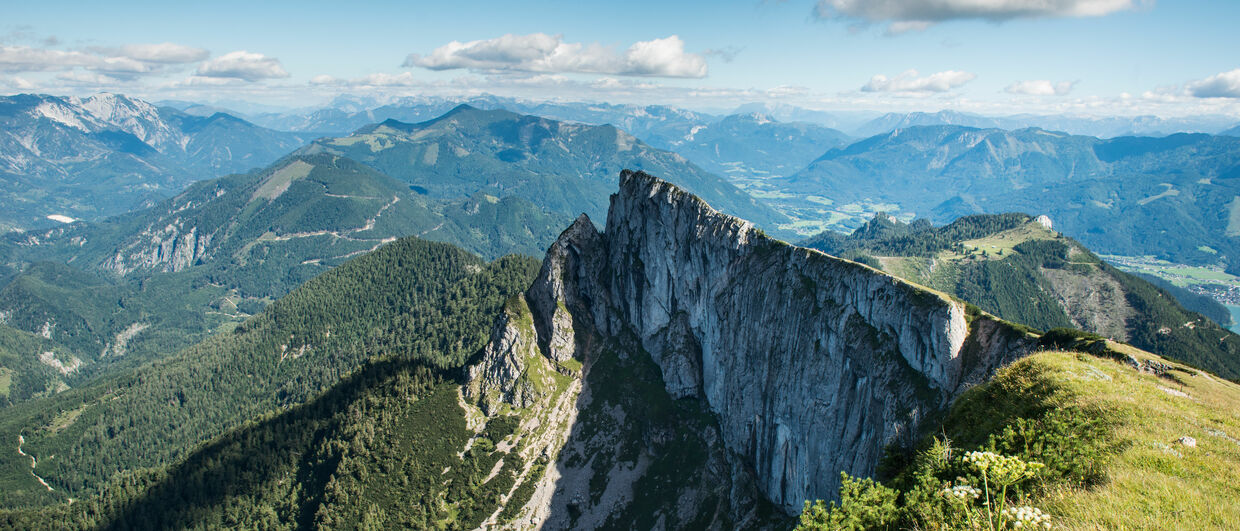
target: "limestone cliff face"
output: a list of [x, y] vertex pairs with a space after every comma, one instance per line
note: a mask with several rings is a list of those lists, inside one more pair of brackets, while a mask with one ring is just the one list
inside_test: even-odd
[[215, 233], [202, 234], [196, 226], [183, 227], [181, 220], [177, 219], [163, 227], [147, 227], [138, 238], [126, 245], [101, 263], [100, 268], [123, 276], [135, 270], [147, 270], [169, 272], [177, 272], [188, 268], [198, 263], [208, 255]]
[[835, 498], [840, 473], [871, 475], [886, 444], [912, 441], [926, 415], [944, 408], [968, 383], [982, 380], [1000, 364], [1024, 354], [1031, 342], [1024, 334], [986, 316], [970, 317], [961, 303], [867, 267], [768, 238], [748, 222], [719, 213], [699, 199], [650, 175], [625, 171], [621, 175], [619, 192], [612, 196], [605, 232], [600, 234], [583, 215], [549, 250], [541, 275], [526, 294], [543, 355], [556, 361], [576, 356], [590, 366], [589, 338], [633, 337], [659, 368], [666, 392], [675, 398], [704, 401], [717, 420], [721, 443], [733, 463], [751, 472], [760, 494], [792, 515], [806, 499]]

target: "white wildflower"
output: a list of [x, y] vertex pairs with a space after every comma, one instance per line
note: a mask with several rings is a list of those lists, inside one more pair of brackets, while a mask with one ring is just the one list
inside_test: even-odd
[[1006, 520], [1011, 521], [1013, 529], [1031, 529], [1042, 528], [1047, 529], [1051, 528], [1050, 515], [1037, 508], [1029, 506], [1020, 506], [1018, 507], [1010, 507], [1003, 510], [1003, 515]]
[[1010, 485], [1028, 477], [1034, 476], [1044, 465], [1036, 462], [1026, 462], [1017, 457], [1001, 455], [993, 452], [972, 451], [963, 456], [962, 460], [992, 480], [1002, 485]]
[[981, 490], [966, 484], [949, 487], [945, 487], [941, 492], [944, 496], [952, 500], [971, 501], [981, 496], [982, 492]]

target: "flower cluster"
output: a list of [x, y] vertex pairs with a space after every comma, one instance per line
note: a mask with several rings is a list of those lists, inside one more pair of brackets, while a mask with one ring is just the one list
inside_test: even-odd
[[1010, 485], [1028, 477], [1034, 476], [1044, 465], [1036, 462], [1026, 462], [1017, 457], [1005, 456], [992, 452], [985, 452], [973, 451], [968, 453], [961, 459], [976, 470], [984, 474], [990, 479], [1001, 485]]
[[942, 495], [953, 501], [958, 500], [967, 502], [976, 499], [981, 496], [982, 492], [981, 490], [966, 484], [963, 484], [952, 487], [945, 487], [941, 492]]
[[1047, 529], [1051, 528], [1050, 515], [1037, 508], [1029, 506], [1022, 506], [1018, 507], [1010, 507], [1003, 510], [1004, 517], [1012, 522], [1012, 527], [1018, 529], [1034, 529], [1040, 527]]

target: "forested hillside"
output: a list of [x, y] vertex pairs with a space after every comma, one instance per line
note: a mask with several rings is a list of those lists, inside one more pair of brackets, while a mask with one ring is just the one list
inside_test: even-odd
[[[0, 481], [4, 486], [3, 506], [14, 509], [77, 500], [70, 510], [89, 527], [106, 507], [138, 500], [150, 483], [183, 459], [202, 444], [229, 433], [241, 438], [263, 430], [263, 423], [302, 423], [286, 442], [294, 446], [319, 437], [314, 429], [300, 429], [337, 413], [359, 394], [347, 386], [394, 381], [402, 389], [426, 389], [442, 372], [459, 366], [486, 341], [495, 313], [510, 296], [529, 284], [537, 264], [529, 258], [509, 257], [488, 264], [456, 247], [412, 238], [397, 241], [317, 277], [239, 327], [153, 364], [39, 401], [22, 403], [0, 412], [0, 432], [23, 439], [22, 451], [39, 459], [32, 473], [30, 458], [14, 452], [0, 453]], [[226, 473], [242, 476], [255, 472], [251, 465], [237, 465]], [[306, 456], [272, 451], [273, 462]], [[10, 517], [45, 521], [42, 517], [20, 511]], [[33, 475], [46, 481], [51, 491]]]
[[[59, 380], [73, 388], [108, 371], [121, 370], [172, 353], [261, 310], [266, 304], [316, 275], [384, 244], [409, 235], [451, 242], [491, 259], [510, 253], [541, 254], [564, 221], [515, 196], [499, 197], [483, 194], [451, 201], [431, 199], [386, 176], [349, 159], [323, 154], [286, 158], [263, 170], [196, 183], [183, 193], [154, 207], [95, 223], [82, 223], [42, 232], [7, 234], [0, 246], [0, 257], [11, 267], [0, 283], [0, 321], [60, 346]], [[34, 359], [51, 348], [24, 354]]]

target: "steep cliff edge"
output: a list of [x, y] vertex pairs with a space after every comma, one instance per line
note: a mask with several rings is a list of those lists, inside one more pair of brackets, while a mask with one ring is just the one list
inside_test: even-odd
[[[754, 488], [782, 511], [793, 514], [806, 499], [829, 498], [838, 490], [839, 473], [872, 474], [885, 445], [911, 442], [927, 420], [939, 412], [970, 383], [981, 381], [1000, 365], [1027, 353], [1035, 341], [1021, 330], [982, 314], [970, 313], [962, 303], [865, 266], [771, 239], [747, 222], [717, 212], [700, 199], [646, 173], [623, 171], [618, 192], [612, 196], [605, 232], [601, 233], [582, 215], [551, 247], [538, 278], [525, 295], [542, 355], [557, 364], [574, 358], [584, 363], [585, 382], [578, 408], [589, 409], [593, 382], [606, 376], [591, 373], [597, 359], [619, 350], [621, 359], [647, 356], [659, 370], [665, 394], [679, 403], [701, 403], [715, 425], [692, 432], [710, 442], [702, 452], [714, 456], [716, 445], [728, 463], [697, 479], [704, 483], [725, 483], [733, 495]], [[742, 498], [732, 495], [714, 521], [756, 523], [761, 517], [745, 510]], [[610, 504], [579, 502], [574, 512], [615, 511], [634, 497], [622, 497]], [[561, 452], [559, 468], [571, 473], [573, 457], [593, 459], [575, 452]], [[574, 427], [564, 448], [589, 448], [575, 443], [583, 431]], [[499, 374], [494, 370], [478, 366], [470, 374]], [[548, 522], [557, 522], [553, 505]]]

